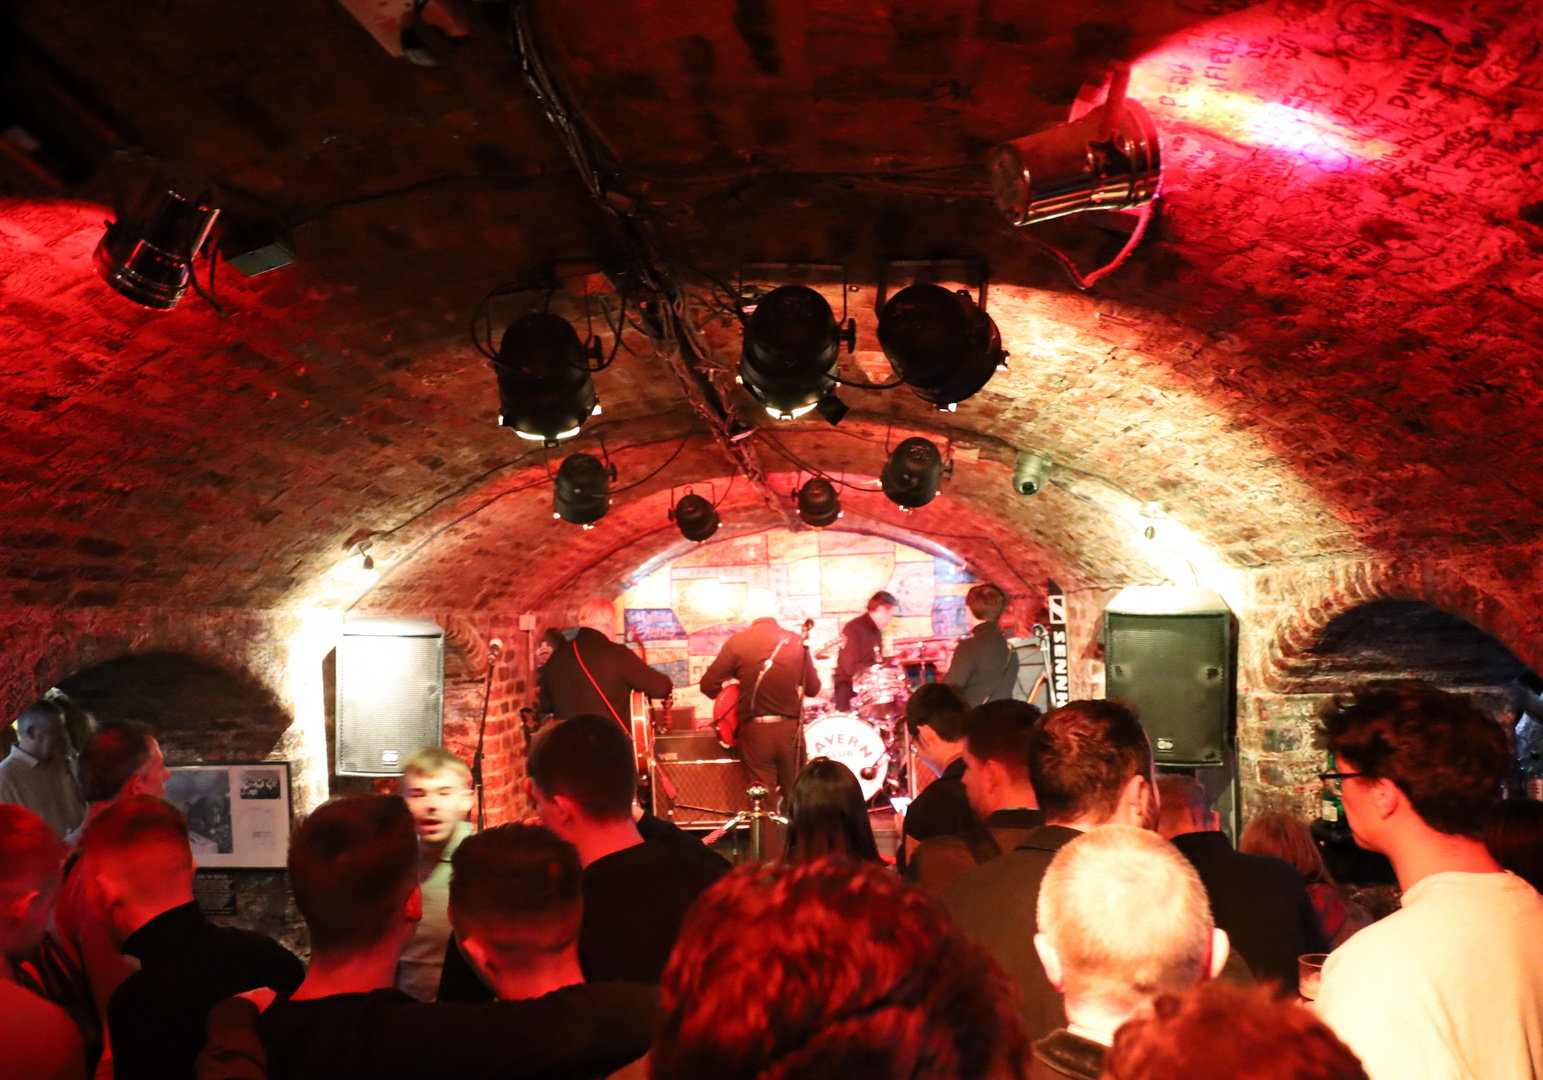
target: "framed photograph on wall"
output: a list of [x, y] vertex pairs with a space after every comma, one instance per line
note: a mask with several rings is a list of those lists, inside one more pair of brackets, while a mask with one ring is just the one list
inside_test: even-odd
[[187, 816], [195, 864], [204, 869], [232, 868], [249, 869], [285, 867], [291, 818], [290, 768], [287, 760], [209, 765], [171, 766], [165, 797]]

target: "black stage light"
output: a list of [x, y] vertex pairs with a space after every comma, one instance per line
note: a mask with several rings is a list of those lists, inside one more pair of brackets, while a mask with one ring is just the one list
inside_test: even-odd
[[549, 447], [577, 434], [585, 421], [599, 410], [589, 364], [598, 357], [598, 343], [592, 340], [587, 350], [569, 321], [550, 313], [536, 312], [521, 317], [506, 329], [493, 364], [499, 387], [501, 425], [512, 428], [521, 438], [542, 442]]
[[929, 440], [918, 437], [910, 437], [901, 442], [891, 454], [881, 473], [882, 490], [888, 499], [902, 508], [910, 510], [925, 506], [937, 495], [943, 475], [943, 460], [937, 446]]
[[175, 308], [189, 287], [193, 257], [202, 246], [220, 212], [208, 192], [189, 198], [163, 183], [152, 185], [137, 207], [117, 211], [117, 220], [110, 223], [94, 254], [96, 272], [115, 290], [137, 304], [160, 311]]
[[797, 497], [798, 513], [804, 524], [818, 529], [833, 524], [842, 514], [839, 495], [834, 485], [824, 477], [817, 476], [806, 482], [799, 491]]
[[570, 523], [588, 527], [603, 518], [609, 509], [610, 495], [610, 482], [614, 477], [614, 471], [590, 454], [579, 452], [570, 455], [562, 461], [555, 479], [553, 500], [554, 516]]
[[685, 538], [699, 544], [711, 538], [720, 527], [720, 518], [715, 508], [706, 498], [693, 493], [689, 493], [680, 499], [670, 513], [670, 517], [674, 520]]
[[758, 302], [745, 327], [742, 357], [738, 370], [741, 383], [777, 419], [792, 419], [810, 412], [833, 394], [839, 347], [844, 339], [850, 351], [855, 347], [855, 320], [843, 329], [838, 323], [829, 303], [816, 290], [796, 284], [775, 288]]
[[933, 283], [916, 283], [900, 291], [885, 304], [879, 320], [878, 333], [880, 344], [897, 375], [921, 398], [939, 408], [950, 408], [984, 388], [1006, 357], [995, 321], [964, 291], [954, 292]]

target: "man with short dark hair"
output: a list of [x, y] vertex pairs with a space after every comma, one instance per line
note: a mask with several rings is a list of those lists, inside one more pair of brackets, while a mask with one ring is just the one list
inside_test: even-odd
[[1035, 946], [1051, 984], [1063, 994], [1068, 1024], [1034, 1043], [1030, 1080], [1097, 1080], [1102, 1071], [1104, 1053], [1122, 1023], [1149, 1014], [1156, 996], [1184, 991], [1216, 976], [1228, 958], [1228, 935], [1214, 926], [1204, 887], [1194, 869], [1173, 846], [1148, 830], [1109, 824], [1074, 837], [1057, 852], [1046, 869], [1036, 905], [1038, 927]]
[[1362, 930], [1328, 956], [1317, 1001], [1318, 1013], [1359, 1056], [1372, 1080], [1533, 1077], [1543, 1069], [1543, 898], [1527, 883], [1501, 869], [1481, 837], [1511, 762], [1505, 733], [1469, 699], [1414, 680], [1361, 684], [1328, 700], [1320, 713], [1319, 746], [1333, 752], [1339, 768], [1324, 779], [1337, 787], [1356, 844], [1389, 857], [1403, 890], [1401, 910]]
[[583, 871], [576, 848], [542, 825], [510, 824], [493, 828], [468, 839], [454, 856], [454, 875], [450, 886], [451, 916], [460, 950], [488, 987], [502, 1000], [532, 999], [585, 981], [579, 962], [578, 945], [583, 908], [581, 886]]
[[[315, 811], [296, 829], [290, 843], [289, 872], [295, 899], [311, 933], [314, 955], [304, 982], [288, 1000], [278, 1000], [256, 1020], [262, 1047], [236, 1055], [260, 1066], [264, 1052], [270, 1080], [419, 1080], [433, 1076], [453, 1076], [461, 1080], [533, 1078], [598, 1080], [644, 1055], [651, 1037], [656, 997], [650, 988], [634, 985], [568, 986], [532, 999], [473, 1005], [421, 1003], [393, 987], [399, 953], [419, 915], [418, 848], [412, 818], [401, 798], [361, 794], [334, 800]], [[239, 999], [220, 1006], [220, 1043], [240, 1036], [256, 1007]], [[229, 1064], [233, 1047], [222, 1044], [218, 1059]], [[252, 1075], [250, 1067], [219, 1076]]]
[[919, 844], [933, 838], [960, 835], [979, 826], [979, 821], [970, 805], [964, 782], [966, 766], [964, 758], [966, 724], [970, 708], [957, 688], [941, 683], [925, 683], [912, 693], [907, 703], [904, 719], [912, 741], [915, 755], [935, 772], [936, 778], [918, 794], [904, 816], [905, 853], [908, 860]]
[[632, 816], [636, 777], [632, 743], [620, 728], [595, 715], [570, 719], [546, 729], [533, 745], [528, 764], [528, 792], [542, 823], [577, 849], [583, 868], [584, 911], [578, 952], [586, 979], [592, 982], [621, 979], [658, 983], [691, 902], [729, 869], [726, 861], [715, 864], [669, 843], [645, 843]]
[[441, 746], [429, 746], [416, 751], [406, 761], [396, 787], [412, 814], [419, 844], [419, 880], [423, 910], [412, 937], [402, 951], [397, 974], [397, 987], [423, 1002], [435, 999], [451, 929], [447, 911], [452, 861], [457, 848], [473, 831], [467, 819], [476, 802], [468, 765]]
[[1031, 731], [1040, 714], [1036, 705], [1009, 699], [988, 703], [972, 711], [967, 720], [963, 759], [966, 765], [963, 781], [971, 807], [979, 823], [955, 835], [931, 839], [919, 846], [914, 854], [914, 879], [931, 893], [939, 894], [966, 869], [1018, 847], [1033, 829], [1045, 824], [1029, 774], [1028, 750]]
[[944, 903], [959, 924], [988, 948], [1022, 989], [1021, 1008], [1030, 1036], [1039, 1039], [1066, 1024], [1061, 995], [1048, 979], [1033, 940], [1038, 930], [1035, 914], [1042, 878], [1056, 852], [1087, 830], [1106, 824], [1122, 824], [1151, 829], [1157, 821], [1152, 749], [1134, 712], [1113, 701], [1081, 700], [1051, 711], [1036, 722], [1029, 736], [1029, 779], [1047, 823], [1030, 831], [1018, 848], [963, 872], [941, 895]]
[[1158, 831], [1192, 862], [1206, 888], [1216, 925], [1227, 932], [1235, 952], [1243, 957], [1256, 979], [1274, 981], [1284, 993], [1295, 994], [1298, 989], [1298, 956], [1309, 953], [1325, 953], [1329, 948], [1298, 869], [1283, 859], [1237, 852], [1221, 830], [1218, 815], [1209, 808], [1204, 789], [1193, 776], [1170, 774], [1157, 777], [1160, 806]]
[[9, 1080], [84, 1080], [84, 1065], [81, 1037], [66, 1011], [18, 983], [19, 965], [31, 958], [41, 941], [58, 884], [65, 848], [54, 829], [34, 812], [20, 806], [0, 804], [0, 1075]]
[[195, 1060], [205, 1041], [205, 1019], [211, 1007], [231, 995], [265, 986], [286, 994], [300, 984], [305, 970], [297, 958], [271, 939], [254, 932], [217, 926], [206, 919], [193, 898], [194, 865], [185, 820], [176, 808], [153, 796], [141, 795], [115, 800], [95, 816], [83, 834], [80, 872], [89, 881], [98, 906], [122, 952], [139, 960], [141, 969], [127, 978], [112, 995], [107, 1012], [115, 1080], [192, 1080]]
[[849, 621], [842, 627], [840, 647], [832, 679], [833, 690], [832, 705], [838, 712], [852, 712], [854, 696], [853, 682], [856, 676], [882, 660], [883, 632], [898, 611], [899, 603], [893, 595], [886, 591], [878, 591], [868, 599], [865, 613]]
[[15, 721], [17, 742], [0, 764], [0, 803], [24, 806], [38, 814], [62, 836], [77, 827], [85, 817], [85, 808], [70, 768], [68, 735], [61, 711], [52, 701], [38, 700], [27, 706]]
[[972, 587], [966, 594], [966, 604], [972, 634], [959, 643], [943, 681], [960, 688], [967, 702], [973, 707], [991, 701], [1011, 699], [1016, 685], [1019, 663], [1017, 654], [1002, 634], [999, 621], [1006, 610], [1006, 597], [1002, 590], [994, 584], [984, 583]]

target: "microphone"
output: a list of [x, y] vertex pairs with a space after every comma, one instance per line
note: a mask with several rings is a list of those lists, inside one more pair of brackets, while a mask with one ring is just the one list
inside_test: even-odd
[[876, 777], [878, 770], [877, 764], [873, 764], [863, 768], [859, 774], [861, 780], [870, 781]]

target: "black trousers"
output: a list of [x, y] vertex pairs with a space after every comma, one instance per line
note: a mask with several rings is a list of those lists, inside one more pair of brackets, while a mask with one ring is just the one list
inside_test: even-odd
[[753, 782], [766, 787], [771, 796], [767, 804], [768, 809], [776, 811], [795, 780], [798, 768], [796, 741], [799, 722], [793, 719], [742, 723], [738, 728], [738, 735], [743, 761]]

